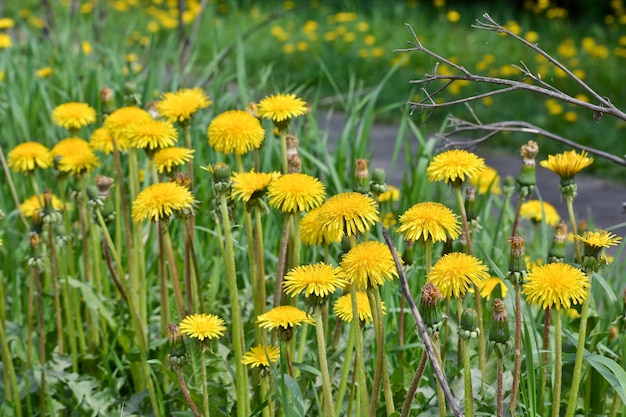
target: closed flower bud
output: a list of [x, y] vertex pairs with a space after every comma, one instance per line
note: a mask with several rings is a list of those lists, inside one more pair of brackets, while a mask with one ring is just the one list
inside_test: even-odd
[[461, 320], [459, 328], [459, 336], [464, 339], [477, 338], [481, 331], [478, 328], [478, 317], [476, 311], [470, 308], [464, 310], [461, 316]]

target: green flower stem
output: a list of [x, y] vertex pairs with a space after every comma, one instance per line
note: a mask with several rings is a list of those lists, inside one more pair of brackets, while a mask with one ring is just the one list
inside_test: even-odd
[[277, 273], [274, 288], [274, 298], [273, 307], [277, 307], [281, 304], [282, 292], [282, 281], [286, 272], [289, 235], [292, 214], [287, 213], [284, 219], [284, 223], [282, 232], [277, 265]]
[[520, 196], [518, 196], [518, 200], [515, 213], [511, 234], [511, 236], [516, 236], [519, 223], [521, 208], [524, 200], [525, 199]]
[[470, 358], [471, 350], [469, 346], [469, 338], [465, 343], [464, 350], [464, 377], [465, 399], [465, 417], [474, 417], [474, 410], [473, 397], [471, 375], [471, 363]]
[[[190, 121], [185, 123], [183, 128], [184, 132], [185, 140], [186, 147], [189, 149], [193, 149], [193, 146], [191, 134], [191, 125]], [[193, 165], [193, 161], [190, 161], [187, 166], [188, 166], [188, 175], [191, 182], [190, 186], [193, 191], [193, 184], [194, 174]]]
[[322, 401], [323, 416], [334, 417], [335, 415], [334, 406], [333, 404], [330, 375], [328, 369], [328, 365], [326, 353], [326, 342], [323, 327], [323, 320], [320, 306], [313, 309], [313, 317], [315, 321], [315, 325], [317, 340], [317, 348], [321, 373], [322, 375], [322, 388], [324, 397]]
[[203, 292], [202, 285], [200, 278], [200, 272], [198, 264], [198, 261], [195, 249], [193, 228], [195, 216], [191, 216], [185, 218], [185, 237], [187, 244], [187, 252], [190, 258], [193, 269], [193, 274], [191, 274], [192, 285], [196, 287], [196, 295], [193, 299], [193, 311], [205, 311]]
[[[258, 207], [255, 208], [255, 244], [257, 268], [257, 292], [256, 296], [260, 307], [259, 314], [265, 313], [266, 309], [266, 295], [265, 276], [264, 255], [263, 232], [263, 226], [261, 216], [261, 209]], [[266, 337], [266, 332], [262, 332], [260, 342], [264, 345]]]
[[541, 367], [538, 399], [539, 397], [538, 406], [538, 414], [543, 415], [545, 400], [547, 382], [548, 362], [548, 355], [551, 315], [551, 310], [549, 307], [545, 309], [542, 346], [541, 361]]
[[[133, 298], [132, 304], [138, 306], [140, 316], [142, 320], [142, 325], [147, 325], [147, 313], [144, 314], [145, 307], [141, 301], [140, 288], [146, 288], [141, 286], [141, 268], [144, 259], [142, 249], [143, 245], [141, 241], [142, 227], [140, 224], [133, 224], [132, 229], [129, 259], [129, 272], [130, 278], [129, 297]], [[128, 178], [130, 202], [134, 202], [138, 193], [139, 187], [139, 174], [137, 156], [137, 149], [131, 148], [128, 151], [128, 158], [129, 178]], [[126, 214], [130, 217], [130, 212]]]
[[[159, 253], [158, 262], [159, 289], [161, 320], [160, 324], [161, 335], [164, 336], [167, 334], [167, 327], [170, 322], [169, 291], [168, 291], [166, 267], [166, 256], [162, 233], [157, 233], [158, 247]], [[160, 229], [160, 226], [156, 227]]]
[[[574, 196], [568, 194], [566, 197], [567, 208], [570, 221], [571, 232], [575, 237], [578, 233], [577, 228], [577, 224], [575, 214], [573, 208], [573, 202]], [[580, 264], [581, 260], [580, 245], [577, 239], [574, 239], [574, 245], [576, 257], [576, 262]]]
[[32, 266], [31, 270], [34, 271], [34, 278], [37, 296], [36, 304], [37, 304], [39, 343], [39, 363], [41, 367], [40, 396], [40, 412], [41, 416], [45, 416], [46, 388], [45, 372], [46, 356], [46, 351], [45, 347], [46, 343], [46, 336], [44, 326], [43, 297], [43, 292], [40, 274]]
[[[307, 339], [309, 338], [307, 337], [309, 326], [307, 323], [302, 323], [302, 325], [299, 332], [300, 338], [298, 345], [298, 349], [295, 356], [298, 363], [302, 363], [304, 359], [305, 348], [308, 346]], [[300, 374], [300, 368], [295, 368], [293, 374], [294, 378], [298, 378]], [[295, 337], [292, 341], [293, 342], [293, 346], [295, 349]]]
[[[0, 343], [2, 350], [2, 359], [4, 366], [5, 375], [9, 377], [5, 379], [5, 396], [8, 403], [13, 402], [14, 409], [16, 417], [21, 417], [22, 413], [20, 393], [13, 364], [12, 358], [5, 331], [5, 321], [3, 316], [0, 322]], [[2, 288], [2, 296], [4, 296], [3, 283], [0, 281], [0, 288]]]
[[285, 174], [288, 173], [288, 167], [287, 148], [286, 139], [287, 131], [283, 129], [282, 128], [279, 134], [279, 135], [281, 150], [282, 171], [284, 175]]
[[561, 395], [562, 375], [562, 335], [561, 324], [560, 311], [556, 309], [554, 316], [555, 338], [555, 369], [554, 371], [555, 375], [553, 391], [552, 412], [552, 417], [559, 417]]
[[[257, 267], [258, 267], [256, 245], [257, 241], [255, 240], [251, 212], [246, 208], [244, 211], [244, 225], [246, 233], [247, 243], [247, 252], [248, 258], [249, 274], [253, 298], [253, 310], [255, 317], [261, 314], [261, 301], [258, 296], [259, 288], [258, 290]], [[261, 344], [261, 334], [264, 334], [258, 326], [255, 326], [255, 344]]]
[[521, 369], [521, 347], [522, 325], [521, 298], [521, 285], [515, 285], [515, 326], [514, 349], [514, 362], [513, 377], [509, 408], [513, 416], [515, 414], [519, 389]]
[[503, 396], [503, 360], [502, 355], [498, 354], [497, 357], [497, 375], [496, 398], [496, 417], [504, 417]]
[[420, 361], [413, 378], [408, 389], [401, 411], [400, 417], [408, 417], [410, 413], [411, 407], [413, 401], [420, 382], [423, 375], [428, 358], [428, 356], [424, 350], [421, 356]]
[[226, 197], [223, 195], [219, 197], [219, 204], [224, 236], [225, 248], [225, 270], [229, 286], [231, 308], [232, 334], [236, 376], [235, 380], [237, 396], [237, 417], [245, 417], [247, 411], [250, 407], [249, 403], [248, 388], [248, 378], [242, 360], [244, 345], [242, 322], [238, 292], [237, 283], [233, 242], [229, 217]]
[[72, 292], [69, 285], [69, 278], [67, 274], [67, 257], [60, 255], [58, 264], [59, 264], [60, 275], [65, 277], [60, 281], [60, 286], [62, 294], [62, 298], [65, 323], [65, 329], [66, 329], [69, 342], [69, 347], [72, 358], [73, 365], [72, 368], [73, 372], [78, 373], [78, 349], [75, 319], [72, 308]]
[[352, 364], [353, 351], [356, 334], [357, 329], [352, 325], [350, 328], [344, 356], [341, 376], [337, 392], [335, 407], [335, 415], [340, 415], [341, 408], [347, 387], [348, 378]]
[[430, 239], [426, 239], [428, 240], [424, 240], [426, 264], [425, 262], [426, 271], [426, 275], [427, 274], [431, 271], [432, 265], [432, 240]]
[[[439, 412], [440, 417], [444, 417], [447, 416], [446, 407], [446, 400], [443, 388], [438, 380], [437, 382], [436, 391], [437, 393]], [[440, 352], [440, 339], [438, 333], [433, 335], [433, 349], [435, 357], [439, 367], [443, 373], [444, 369]]]
[[162, 238], [164, 247], [166, 252], [169, 265], [170, 277], [171, 275], [175, 299], [180, 320], [182, 320], [187, 314], [180, 281], [173, 248], [168, 225], [163, 221], [158, 221], [157, 225], [158, 231]]
[[59, 354], [63, 355], [65, 354], [64, 341], [63, 316], [61, 306], [61, 301], [59, 291], [59, 285], [57, 265], [57, 254], [52, 223], [48, 223], [48, 237], [49, 261], [50, 273], [52, 277], [53, 296], [54, 300], [55, 319], [57, 335], [57, 341]]
[[206, 349], [203, 345], [200, 349], [201, 370], [202, 380], [203, 407], [204, 417], [210, 417], [209, 402], [209, 397], [207, 379], [207, 371], [205, 349]]
[[[482, 308], [482, 301], [479, 288], [475, 283], [473, 286], [474, 292], [475, 308], [478, 319], [478, 327], [479, 331], [478, 340], [479, 366], [482, 376], [485, 372], [485, 365], [486, 359], [484, 331]], [[469, 255], [474, 256], [472, 241], [463, 198], [461, 187], [455, 187], [457, 202], [462, 216], [463, 229], [466, 240]]]
[[292, 216], [293, 227], [291, 231], [291, 241], [289, 247], [291, 251], [290, 261], [290, 268], [294, 268], [300, 265], [301, 250], [300, 229], [300, 220], [301, 218], [300, 213], [296, 212]]
[[184, 396], [186, 401], [188, 404], [194, 416], [195, 417], [202, 417], [202, 415], [199, 411], [190, 394], [185, 381], [182, 369], [180, 367], [176, 367], [175, 369], [178, 379], [179, 385]]

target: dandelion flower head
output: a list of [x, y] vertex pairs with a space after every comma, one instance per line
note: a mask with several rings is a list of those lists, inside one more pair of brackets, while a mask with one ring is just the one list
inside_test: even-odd
[[469, 178], [470, 183], [477, 189], [478, 194], [486, 194], [488, 193], [496, 195], [502, 195], [502, 189], [500, 183], [500, 177], [497, 171], [493, 168], [489, 166], [486, 166], [485, 169], [480, 172], [475, 176]]
[[[334, 304], [334, 312], [337, 317], [346, 322], [351, 322], [353, 318], [352, 301], [351, 294], [346, 294], [337, 299], [337, 300]], [[363, 291], [356, 291], [357, 309], [360, 320], [364, 322], [372, 322], [372, 313], [367, 294]], [[384, 303], [382, 303], [382, 310], [385, 311]]]
[[378, 202], [381, 203], [394, 201], [398, 201], [400, 197], [400, 190], [396, 187], [392, 185], [388, 184], [387, 185], [387, 190], [379, 195], [377, 199]]
[[87, 141], [73, 137], [64, 139], [58, 142], [51, 150], [53, 157], [58, 158], [57, 167], [61, 172], [68, 173], [75, 175], [93, 171], [95, 167], [100, 166], [100, 162]]
[[257, 345], [252, 348], [242, 356], [242, 363], [245, 365], [249, 365], [253, 368], [257, 367], [262, 368], [268, 368], [273, 363], [277, 362], [280, 356], [280, 350], [278, 347], [269, 345]]
[[141, 149], [154, 150], [165, 148], [173, 146], [178, 139], [178, 131], [171, 123], [150, 118], [130, 124], [125, 130], [124, 134], [128, 141], [130, 147]]
[[29, 173], [35, 170], [35, 168], [40, 168], [44, 169], [52, 166], [53, 162], [53, 157], [49, 149], [42, 144], [35, 142], [24, 142], [14, 147], [8, 154], [7, 162], [9, 167], [16, 172]]
[[319, 220], [322, 227], [322, 232], [327, 236], [351, 236], [362, 233], [370, 229], [379, 219], [379, 214], [376, 202], [372, 198], [360, 193], [354, 192], [344, 192], [330, 197], [321, 207], [319, 215]]
[[223, 320], [217, 316], [212, 314], [194, 314], [187, 316], [181, 321], [179, 325], [181, 333], [204, 342], [205, 339], [212, 339], [222, 336], [226, 328]]
[[271, 182], [281, 175], [277, 172], [263, 173], [251, 171], [249, 172], [235, 172], [232, 176], [232, 184], [233, 196], [238, 199], [247, 202], [254, 198], [261, 197]]
[[294, 94], [276, 94], [263, 98], [258, 104], [259, 115], [263, 118], [270, 119], [275, 122], [288, 122], [291, 118], [300, 116], [306, 114], [308, 110], [305, 102]]
[[187, 163], [193, 159], [194, 150], [192, 149], [177, 147], [167, 147], [159, 150], [153, 155], [155, 167], [159, 173], [165, 173], [169, 174], [174, 171], [179, 167]]
[[566, 263], [557, 262], [548, 264], [534, 268], [529, 272], [526, 282], [523, 287], [522, 292], [526, 297], [527, 301], [532, 304], [537, 304], [541, 309], [554, 308], [558, 309], [562, 308], [569, 309], [572, 304], [580, 304], [587, 298], [590, 286], [588, 277], [581, 271]]
[[459, 220], [452, 210], [440, 203], [436, 202], [424, 202], [417, 203], [400, 216], [400, 225], [397, 230], [404, 235], [405, 240], [415, 241], [421, 239], [425, 241], [446, 241], [449, 235], [453, 239], [457, 239], [461, 233]]
[[458, 252], [454, 252], [442, 256], [433, 266], [431, 270], [427, 275], [427, 281], [432, 282], [439, 290], [444, 298], [448, 298], [452, 296], [459, 298], [465, 294], [472, 285], [480, 285], [481, 281], [488, 279], [490, 277], [487, 267], [478, 259], [470, 255]]
[[157, 221], [168, 218], [178, 211], [191, 209], [194, 202], [194, 198], [192, 194], [188, 189], [173, 182], [153, 184], [138, 194], [132, 205], [132, 216], [135, 222], [138, 223], [146, 219], [153, 221]]
[[161, 116], [165, 117], [170, 123], [188, 123], [196, 112], [201, 109], [208, 107], [212, 102], [201, 88], [196, 87], [194, 88], [184, 88], [176, 92], [170, 92], [164, 93], [160, 101], [157, 102], [156, 107]]
[[[26, 217], [30, 218], [35, 222], [39, 222], [40, 213], [44, 206], [44, 194], [40, 194], [31, 197], [24, 201], [20, 206], [20, 212]], [[65, 207], [61, 200], [52, 194], [51, 203], [53, 210], [63, 210]]]
[[341, 233], [334, 234], [334, 236], [326, 233], [320, 222], [320, 215], [321, 207], [320, 207], [307, 211], [300, 220], [300, 238], [302, 243], [306, 245], [320, 245], [340, 242], [342, 237]]
[[589, 157], [588, 156], [587, 152], [583, 151], [579, 154], [574, 150], [569, 151], [554, 155], [549, 155], [547, 160], [540, 161], [540, 165], [552, 171], [561, 177], [561, 180], [572, 180], [576, 174], [593, 163], [593, 158]]
[[318, 264], [302, 265], [294, 268], [287, 273], [284, 278], [283, 285], [285, 293], [293, 297], [300, 293], [304, 293], [305, 298], [313, 295], [317, 297], [324, 298], [335, 292], [336, 289], [345, 287], [346, 281], [339, 275], [340, 269], [324, 263], [316, 263]]
[[489, 300], [491, 296], [495, 289], [499, 286], [501, 294], [500, 298], [504, 299], [508, 291], [508, 288], [503, 280], [498, 277], [492, 277], [485, 280], [481, 281], [478, 285], [481, 297], [485, 299]]
[[60, 105], [53, 109], [52, 114], [52, 121], [57, 125], [63, 127], [73, 133], [75, 133], [82, 127], [95, 122], [96, 118], [96, 113], [94, 109], [86, 103], [74, 102], [69, 102]]
[[[100, 127], [93, 132], [90, 139], [90, 146], [96, 151], [98, 151], [104, 154], [110, 154], [114, 152], [114, 138], [110, 134], [108, 129], [104, 127]], [[128, 141], [122, 137], [115, 140], [115, 145], [118, 151], [125, 151], [128, 147]]]
[[287, 329], [302, 325], [304, 323], [314, 324], [313, 318], [308, 315], [303, 311], [294, 306], [278, 306], [265, 313], [258, 316], [257, 322], [260, 327], [269, 329], [271, 330], [280, 328]]
[[282, 175], [271, 182], [268, 187], [269, 205], [280, 210], [284, 213], [304, 212], [320, 206], [324, 200], [325, 196], [325, 187], [318, 179], [306, 174], [300, 173], [291, 173]]
[[617, 245], [622, 241], [622, 237], [614, 234], [610, 232], [603, 230], [597, 230], [593, 231], [588, 231], [584, 232], [582, 236], [575, 235], [574, 238], [582, 242], [586, 245], [599, 249], [606, 248]]
[[127, 106], [115, 110], [105, 119], [103, 125], [109, 132], [119, 142], [121, 138], [131, 124], [144, 120], [151, 120], [152, 118], [150, 114], [146, 110], [133, 106]]
[[538, 200], [531, 200], [524, 202], [520, 208], [520, 216], [536, 223], [541, 223], [544, 218], [544, 212], [545, 214], [545, 221], [549, 226], [556, 227], [559, 223], [561, 219], [560, 216], [554, 206], [547, 202]]
[[389, 281], [398, 276], [394, 258], [388, 246], [382, 242], [374, 241], [366, 241], [358, 244], [351, 249], [343, 257], [340, 266], [342, 275], [348, 283], [355, 285], [357, 289], [362, 290], [384, 284], [385, 281]]
[[433, 182], [440, 181], [445, 181], [449, 184], [455, 185], [463, 182], [469, 178], [476, 177], [480, 172], [484, 170], [486, 166], [483, 158], [481, 158], [474, 154], [465, 150], [459, 149], [455, 149], [444, 152], [434, 156], [427, 168], [427, 174], [429, 181]]
[[210, 123], [207, 133], [209, 145], [218, 152], [226, 154], [231, 154], [242, 155], [252, 150], [260, 147], [265, 137], [265, 132], [259, 120], [246, 111], [238, 110], [231, 110], [220, 114]]

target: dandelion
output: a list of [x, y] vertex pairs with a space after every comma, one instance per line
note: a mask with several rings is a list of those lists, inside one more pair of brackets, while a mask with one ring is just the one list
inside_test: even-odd
[[355, 285], [357, 289], [365, 289], [382, 285], [386, 281], [398, 277], [394, 259], [387, 245], [381, 242], [375, 241], [367, 241], [354, 246], [349, 252], [344, 255], [340, 264], [342, 276], [351, 284]]
[[481, 297], [489, 300], [491, 296], [499, 285], [501, 295], [500, 296], [501, 298], [505, 298], [508, 291], [508, 288], [502, 279], [498, 277], [492, 277], [480, 282], [478, 285]]
[[246, 202], [248, 202], [256, 198], [260, 198], [263, 194], [271, 182], [279, 177], [280, 173], [276, 172], [264, 173], [259, 173], [252, 171], [250, 172], [237, 172], [232, 175], [232, 184], [233, 196], [239, 200]]
[[130, 147], [147, 150], [151, 151], [169, 147], [174, 145], [178, 138], [178, 133], [174, 126], [170, 123], [150, 118], [133, 123], [128, 126], [124, 133], [129, 143]]
[[427, 173], [429, 181], [433, 182], [438, 181], [446, 181], [449, 185], [458, 186], [468, 178], [476, 177], [480, 172], [484, 170], [486, 166], [484, 160], [476, 155], [465, 150], [460, 149], [458, 150], [452, 150], [441, 153], [435, 156], [429, 164], [427, 168]]
[[218, 115], [210, 124], [207, 132], [209, 145], [219, 152], [226, 154], [234, 153], [237, 155], [242, 155], [252, 150], [260, 147], [265, 137], [265, 132], [258, 119], [246, 111], [238, 110], [231, 110]]
[[53, 109], [52, 114], [52, 121], [57, 125], [69, 130], [74, 136], [81, 127], [94, 123], [96, 119], [96, 113], [94, 109], [86, 103], [74, 102], [69, 102], [60, 105]]
[[474, 177], [469, 178], [470, 183], [476, 188], [479, 194], [486, 194], [488, 193], [496, 195], [502, 195], [502, 190], [500, 184], [500, 177], [497, 171], [493, 167], [486, 166], [484, 170], [483, 170]]
[[249, 365], [253, 368], [257, 367], [262, 369], [265, 368], [269, 368], [271, 364], [277, 362], [280, 356], [280, 350], [278, 347], [269, 345], [257, 345], [244, 354], [242, 358], [242, 363], [245, 365]]
[[584, 232], [582, 236], [574, 236], [574, 238], [582, 242], [585, 246], [586, 250], [585, 254], [592, 254], [597, 253], [604, 248], [608, 248], [617, 245], [622, 241], [622, 237], [616, 235], [610, 232], [603, 230], [598, 230], [594, 231], [590, 231]]
[[[31, 197], [26, 200], [20, 205], [19, 209], [22, 214], [26, 217], [31, 218], [33, 222], [38, 223], [41, 216], [41, 212], [44, 206], [44, 194], [40, 194]], [[52, 194], [51, 201], [51, 205], [54, 210], [62, 210], [66, 207], [59, 198], [53, 195]]]
[[556, 209], [548, 202], [537, 200], [530, 200], [521, 204], [520, 213], [520, 217], [529, 219], [534, 223], [541, 223], [545, 217], [546, 224], [552, 227], [556, 227], [560, 221], [560, 217]]
[[282, 340], [286, 341], [290, 340], [296, 327], [302, 325], [303, 323], [314, 324], [313, 318], [303, 311], [293, 306], [278, 306], [257, 317], [257, 322], [260, 327], [272, 330], [276, 329], [279, 333]]
[[264, 98], [258, 103], [259, 113], [262, 118], [271, 119], [277, 126], [288, 125], [292, 118], [306, 114], [308, 110], [306, 103], [294, 94], [276, 94]]
[[100, 166], [99, 160], [95, 154], [87, 141], [79, 138], [72, 137], [60, 141], [50, 150], [53, 157], [58, 157], [57, 168], [62, 172], [77, 175], [84, 173], [93, 171], [95, 167]]
[[324, 200], [325, 194], [325, 187], [319, 180], [306, 174], [298, 173], [291, 173], [283, 175], [272, 181], [268, 187], [269, 205], [286, 213], [304, 212], [320, 206]]
[[191, 210], [194, 202], [194, 198], [191, 192], [186, 188], [171, 182], [166, 183], [157, 183], [150, 186], [138, 194], [132, 205], [132, 216], [135, 222], [138, 223], [146, 219], [156, 222], [169, 217], [178, 211], [184, 211]]
[[3, 49], [7, 49], [11, 47], [12, 45], [12, 40], [10, 36], [10, 35], [4, 33], [0, 33], [0, 50]]
[[212, 339], [223, 336], [226, 327], [223, 320], [217, 316], [212, 314], [194, 314], [185, 317], [180, 323], [179, 327], [182, 333], [192, 338], [196, 338], [200, 341], [204, 341], [206, 339]]
[[50, 67], [44, 67], [37, 70], [36, 69], [36, 73], [35, 73], [38, 78], [48, 78], [52, 75], [53, 71], [54, 70]]
[[[346, 294], [337, 299], [337, 300], [334, 304], [334, 311], [336, 316], [342, 320], [347, 322], [351, 322], [353, 318], [352, 302], [350, 294]], [[372, 314], [367, 294], [363, 291], [356, 291], [357, 307], [359, 318], [362, 322], [372, 322]], [[383, 312], [384, 310], [384, 304], [383, 306]]]
[[340, 275], [340, 269], [323, 263], [298, 266], [287, 273], [284, 278], [283, 285], [286, 293], [293, 297], [302, 292], [303, 292], [305, 297], [313, 296], [324, 300], [338, 288], [342, 288], [348, 283]]
[[474, 285], [478, 285], [483, 281], [489, 278], [488, 269], [480, 260], [470, 255], [458, 252], [454, 252], [442, 256], [435, 264], [430, 272], [426, 276], [428, 282], [432, 282], [439, 290], [444, 298], [448, 298], [452, 296], [459, 298], [463, 297], [470, 287]]
[[327, 236], [336, 236], [341, 235], [353, 236], [366, 231], [379, 220], [379, 215], [376, 203], [373, 199], [363, 194], [355, 192], [344, 192], [331, 197], [320, 207], [319, 219], [322, 226], [322, 232]]
[[301, 242], [307, 245], [320, 245], [333, 243], [337, 243], [341, 241], [341, 234], [331, 235], [324, 233], [324, 230], [320, 221], [320, 216], [321, 208], [318, 207], [307, 212], [300, 220], [300, 236]]
[[382, 193], [378, 196], [377, 200], [379, 203], [383, 203], [393, 201], [398, 201], [400, 196], [400, 190], [396, 187], [392, 185], [387, 184], [387, 190]]
[[115, 137], [118, 142], [131, 124], [145, 120], [151, 120], [152, 118], [148, 112], [138, 107], [130, 106], [120, 108], [112, 112], [104, 121], [103, 125], [109, 132], [111, 136]]
[[[108, 129], [104, 127], [100, 127], [93, 132], [90, 139], [90, 146], [96, 151], [101, 152], [105, 154], [110, 154], [114, 152], [114, 147], [113, 138], [110, 134]], [[120, 138], [115, 141], [115, 146], [117, 147], [118, 151], [122, 151], [128, 149], [128, 141], [124, 138]]]
[[588, 290], [590, 286], [589, 279], [582, 271], [566, 263], [553, 263], [534, 268], [529, 272], [526, 283], [524, 285], [522, 291], [529, 303], [538, 305], [542, 309], [559, 309], [563, 308], [567, 309], [571, 308], [572, 304], [580, 304], [588, 297]]
[[53, 165], [53, 159], [52, 155], [47, 147], [37, 142], [25, 142], [14, 147], [8, 154], [8, 166], [16, 172], [31, 173], [37, 168], [45, 169]]
[[561, 179], [561, 184], [566, 185], [565, 183], [572, 181], [576, 174], [593, 163], [593, 158], [589, 157], [588, 156], [587, 152], [583, 151], [579, 154], [574, 150], [554, 155], [549, 155], [547, 160], [540, 161], [540, 165], [556, 173]]
[[422, 203], [417, 203], [400, 216], [400, 225], [398, 228], [398, 232], [403, 234], [405, 240], [416, 241], [414, 240], [446, 241], [449, 237], [453, 239], [457, 239], [461, 232], [459, 220], [452, 210], [440, 203], [436, 202], [424, 202]]
[[190, 123], [192, 116], [199, 110], [210, 106], [212, 103], [201, 88], [197, 87], [193, 88], [185, 88], [175, 92], [164, 93], [160, 101], [156, 103], [156, 107], [161, 116], [165, 117], [170, 123], [179, 123], [183, 125]]
[[159, 173], [166, 173], [168, 175], [177, 170], [177, 168], [185, 164], [193, 159], [193, 154], [195, 151], [191, 149], [176, 147], [168, 147], [170, 148], [159, 149], [154, 155], [154, 163], [155, 167]]

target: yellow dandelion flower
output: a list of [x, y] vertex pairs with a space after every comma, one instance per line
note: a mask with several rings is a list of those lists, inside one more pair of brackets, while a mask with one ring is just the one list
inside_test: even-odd
[[270, 183], [281, 175], [277, 172], [263, 173], [252, 172], [237, 172], [232, 175], [232, 184], [233, 196], [239, 200], [246, 202], [250, 201], [251, 199], [261, 197]]
[[291, 118], [300, 116], [306, 114], [308, 110], [305, 102], [294, 94], [275, 94], [261, 100], [258, 105], [259, 113], [262, 118], [270, 119], [275, 122], [288, 122]]
[[[26, 217], [30, 218], [35, 222], [39, 222], [40, 213], [44, 206], [44, 194], [40, 194], [31, 197], [24, 201], [20, 206], [20, 212]], [[51, 202], [53, 209], [58, 210], [63, 210], [65, 207], [61, 200], [57, 196], [52, 195]]]
[[478, 287], [480, 292], [481, 297], [487, 300], [489, 300], [492, 294], [497, 287], [500, 286], [500, 291], [501, 295], [497, 298], [505, 298], [508, 292], [508, 288], [502, 279], [498, 277], [492, 277], [478, 283]]
[[296, 267], [288, 272], [284, 278], [283, 285], [285, 293], [293, 297], [302, 292], [306, 298], [312, 295], [321, 298], [326, 298], [338, 288], [343, 288], [348, 283], [339, 275], [340, 269], [323, 263], [318, 264], [304, 265]]
[[444, 298], [454, 297], [459, 298], [465, 294], [471, 286], [479, 284], [490, 277], [487, 267], [478, 259], [470, 255], [458, 252], [454, 252], [442, 256], [435, 264], [427, 275], [427, 281], [432, 282], [439, 290]]
[[103, 125], [116, 140], [120, 141], [128, 127], [134, 123], [145, 120], [151, 120], [152, 118], [149, 112], [138, 107], [129, 106], [117, 109], [110, 114], [104, 121]]
[[475, 176], [469, 178], [470, 183], [476, 188], [479, 194], [486, 194], [488, 193], [496, 195], [501, 195], [502, 191], [500, 183], [500, 177], [497, 171], [493, 168], [487, 165], [484, 170], [483, 170]]
[[226, 154], [234, 153], [238, 155], [242, 155], [252, 150], [260, 147], [265, 137], [265, 132], [258, 119], [246, 111], [238, 110], [230, 110], [219, 115], [210, 123], [207, 134], [209, 145], [219, 152]]
[[400, 191], [397, 187], [388, 184], [387, 186], [387, 190], [379, 195], [377, 199], [378, 203], [382, 203], [390, 201], [398, 201], [400, 196]]
[[583, 151], [579, 154], [574, 150], [569, 151], [554, 155], [549, 155], [547, 160], [540, 161], [541, 166], [555, 172], [562, 180], [570, 180], [580, 171], [593, 163], [593, 158], [587, 156], [587, 152]]
[[141, 149], [153, 150], [165, 148], [173, 146], [178, 139], [178, 131], [171, 123], [163, 121], [151, 119], [147, 119], [129, 125], [124, 134], [125, 137], [128, 141], [130, 147]]
[[6, 49], [11, 47], [12, 45], [12, 40], [11, 36], [5, 33], [0, 33], [0, 49]]
[[436, 202], [424, 202], [417, 203], [400, 216], [400, 225], [397, 230], [404, 235], [404, 239], [413, 241], [417, 240], [430, 241], [434, 242], [439, 241], [446, 241], [449, 235], [453, 239], [457, 239], [461, 232], [459, 220], [452, 210], [440, 203]]
[[185, 88], [175, 92], [164, 93], [160, 101], [156, 105], [158, 112], [170, 122], [188, 123], [196, 112], [201, 109], [210, 106], [212, 102], [201, 88], [197, 87], [193, 88]]
[[153, 221], [157, 221], [168, 218], [177, 211], [186, 210], [190, 210], [194, 201], [192, 193], [186, 188], [172, 182], [154, 184], [139, 193], [132, 205], [132, 216], [135, 222], [138, 223], [146, 219]]
[[384, 284], [384, 282], [398, 276], [396, 266], [391, 252], [387, 245], [381, 242], [375, 241], [366, 241], [368, 242], [359, 243], [343, 256], [340, 266], [342, 275], [349, 284], [354, 284], [358, 290], [362, 290]]
[[177, 170], [177, 168], [185, 164], [193, 159], [193, 154], [195, 150], [186, 148], [176, 147], [170, 147], [158, 150], [154, 155], [154, 161], [155, 167], [159, 173], [164, 173], [169, 174]]
[[[353, 317], [351, 294], [346, 294], [337, 299], [334, 305], [334, 312], [337, 317], [346, 322], [351, 322]], [[372, 322], [372, 315], [368, 297], [364, 291], [356, 291], [356, 297], [357, 309], [360, 320], [364, 322]], [[381, 303], [383, 314], [385, 311], [384, 303]]]
[[[113, 138], [110, 134], [109, 130], [105, 127], [101, 127], [93, 131], [90, 140], [90, 146], [95, 150], [101, 152], [105, 154], [110, 154], [114, 152], [114, 147]], [[115, 145], [119, 151], [125, 151], [128, 147], [128, 141], [122, 137], [115, 140]]]
[[429, 181], [433, 182], [438, 181], [445, 181], [450, 184], [455, 185], [462, 183], [467, 178], [471, 178], [477, 176], [486, 166], [483, 158], [481, 158], [474, 154], [465, 150], [458, 149], [444, 152], [437, 155], [432, 159], [427, 168], [427, 173]]
[[548, 202], [537, 200], [530, 200], [525, 202], [524, 202], [520, 208], [520, 216], [530, 220], [535, 223], [541, 223], [544, 218], [545, 213], [545, 220], [546, 224], [552, 227], [556, 227], [560, 221], [560, 217], [556, 209]]
[[325, 194], [325, 187], [318, 179], [303, 173], [291, 173], [280, 176], [269, 184], [268, 189], [269, 205], [280, 210], [285, 213], [304, 212], [320, 206], [324, 200]]
[[53, 157], [58, 158], [56, 165], [59, 171], [76, 175], [92, 171], [95, 167], [100, 166], [100, 162], [87, 141], [74, 137], [61, 140], [50, 150]]
[[37, 142], [25, 142], [14, 147], [8, 154], [8, 158], [7, 162], [9, 167], [16, 172], [29, 173], [33, 172], [36, 168], [40, 168], [44, 169], [52, 166], [53, 162], [53, 158], [52, 155], [47, 147]]
[[554, 308], [558, 309], [562, 308], [569, 309], [572, 304], [581, 304], [587, 298], [590, 286], [589, 279], [582, 271], [568, 264], [557, 262], [534, 268], [529, 273], [526, 282], [523, 287], [522, 292], [526, 297], [527, 301], [532, 304], [537, 304], [541, 309]]
[[57, 125], [63, 127], [73, 133], [77, 132], [82, 127], [95, 122], [96, 118], [96, 113], [95, 109], [85, 103], [75, 102], [68, 102], [55, 107], [52, 112], [52, 121]]
[[268, 368], [273, 363], [277, 362], [280, 356], [280, 350], [278, 347], [269, 345], [258, 345], [253, 347], [242, 356], [242, 363], [245, 365], [249, 365], [253, 368], [257, 367], [260, 368]]
[[47, 78], [51, 76], [53, 71], [54, 70], [50, 67], [44, 67], [42, 68], [37, 70], [36, 72], [36, 76], [39, 78]]
[[337, 234], [334, 236], [325, 234], [319, 219], [320, 208], [318, 207], [307, 212], [300, 220], [300, 238], [302, 243], [306, 245], [320, 245], [333, 243], [337, 243], [341, 241], [341, 234]]
[[278, 306], [267, 312], [258, 316], [257, 318], [257, 322], [260, 327], [272, 330], [275, 329], [292, 329], [305, 323], [314, 324], [313, 318], [301, 310], [296, 307], [290, 306]]
[[319, 217], [323, 235], [332, 237], [345, 235], [352, 236], [366, 231], [379, 220], [379, 215], [376, 203], [373, 199], [360, 193], [352, 192], [345, 192], [330, 197], [321, 207]]
[[212, 339], [222, 336], [226, 328], [223, 320], [217, 316], [212, 314], [194, 314], [187, 316], [181, 321], [179, 325], [181, 333], [204, 342], [205, 339]]
[[10, 29], [14, 27], [15, 23], [13, 19], [9, 18], [0, 18], [0, 29], [3, 30]]
[[586, 245], [599, 249], [606, 248], [617, 245], [622, 241], [622, 237], [616, 235], [610, 232], [603, 230], [597, 230], [593, 231], [588, 231], [584, 232], [582, 236], [575, 235], [574, 238], [582, 242]]

